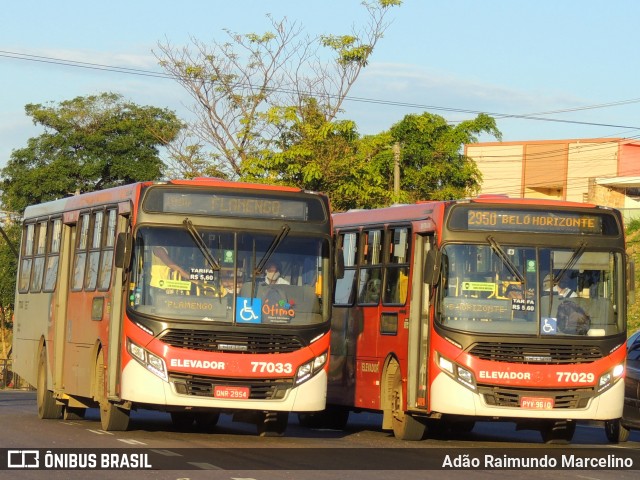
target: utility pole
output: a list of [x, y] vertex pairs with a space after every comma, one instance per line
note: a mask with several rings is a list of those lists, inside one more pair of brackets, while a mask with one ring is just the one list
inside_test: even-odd
[[400, 146], [399, 142], [395, 142], [393, 146], [394, 162], [394, 203], [398, 203], [400, 194]]

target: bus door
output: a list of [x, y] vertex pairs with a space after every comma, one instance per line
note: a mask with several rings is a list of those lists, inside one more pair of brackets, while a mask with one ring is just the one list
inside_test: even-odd
[[411, 265], [412, 274], [411, 279], [412, 288], [410, 293], [409, 332], [408, 346], [407, 389], [407, 409], [426, 409], [428, 405], [428, 383], [427, 379], [429, 332], [430, 318], [429, 314], [431, 286], [425, 283], [425, 264], [427, 260], [427, 253], [432, 247], [433, 235], [414, 235], [414, 254]]
[[361, 407], [379, 409], [379, 388], [383, 360], [378, 352], [378, 344], [380, 339], [381, 303], [383, 280], [383, 266], [382, 262], [383, 244], [382, 228], [361, 231], [360, 239], [359, 264], [355, 305], [353, 312], [353, 319], [357, 326], [356, 361], [356, 380], [355, 405]]
[[75, 226], [64, 225], [60, 218], [57, 223], [60, 230], [59, 239], [56, 246], [58, 256], [53, 267], [58, 271], [57, 286], [55, 289], [53, 303], [60, 307], [52, 309], [50, 321], [53, 327], [53, 335], [51, 339], [53, 346], [53, 358], [55, 359], [52, 366], [54, 390], [59, 390], [64, 389], [66, 368], [65, 363], [65, 355], [66, 347], [65, 343], [67, 327], [68, 285], [69, 285], [70, 259], [73, 248], [75, 236]]
[[76, 226], [71, 226], [72, 236], [76, 238], [69, 258], [70, 266], [70, 274], [69, 291], [67, 299], [67, 325], [65, 335], [65, 390], [69, 393], [82, 396], [90, 397], [95, 365], [95, 347], [98, 342], [106, 344], [110, 308], [109, 291], [115, 241], [115, 224], [117, 211], [113, 209], [101, 210], [80, 213]]

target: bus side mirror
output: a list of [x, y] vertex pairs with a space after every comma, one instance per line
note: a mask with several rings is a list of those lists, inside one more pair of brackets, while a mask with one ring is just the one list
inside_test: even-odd
[[340, 279], [344, 278], [344, 274], [345, 266], [344, 257], [342, 248], [336, 249], [335, 258], [335, 267], [334, 265], [336, 279]]
[[424, 271], [424, 282], [434, 286], [438, 283], [440, 275], [441, 258], [441, 254], [439, 250], [432, 249], [427, 252], [427, 254]]
[[115, 266], [118, 268], [125, 268], [130, 264], [132, 248], [132, 237], [131, 233], [119, 233], [116, 240], [115, 251]]

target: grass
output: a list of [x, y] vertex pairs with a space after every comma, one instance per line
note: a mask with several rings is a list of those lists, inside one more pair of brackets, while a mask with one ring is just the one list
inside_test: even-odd
[[635, 292], [635, 301], [629, 304], [627, 314], [627, 326], [629, 335], [640, 328], [640, 291], [637, 289], [640, 284], [640, 219], [633, 219], [627, 226], [626, 232], [627, 236], [627, 253], [630, 259], [635, 265], [635, 275], [634, 284], [636, 287]]

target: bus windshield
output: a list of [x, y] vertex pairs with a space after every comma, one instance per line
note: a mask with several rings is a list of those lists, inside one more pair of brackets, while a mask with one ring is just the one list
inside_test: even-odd
[[328, 302], [323, 299], [325, 271], [328, 264], [328, 240], [277, 232], [268, 234], [222, 231], [184, 225], [184, 228], [143, 226], [136, 231], [128, 303], [128, 307], [139, 313], [172, 320], [216, 322], [239, 324], [281, 326], [318, 324], [328, 320]]
[[624, 288], [622, 281], [623, 257], [619, 252], [591, 251], [583, 245], [573, 249], [501, 245], [492, 240], [486, 244], [472, 245], [448, 244], [442, 249], [442, 286], [437, 321], [446, 328], [475, 333], [552, 336], [608, 336], [624, 331], [623, 316], [619, 314]]

